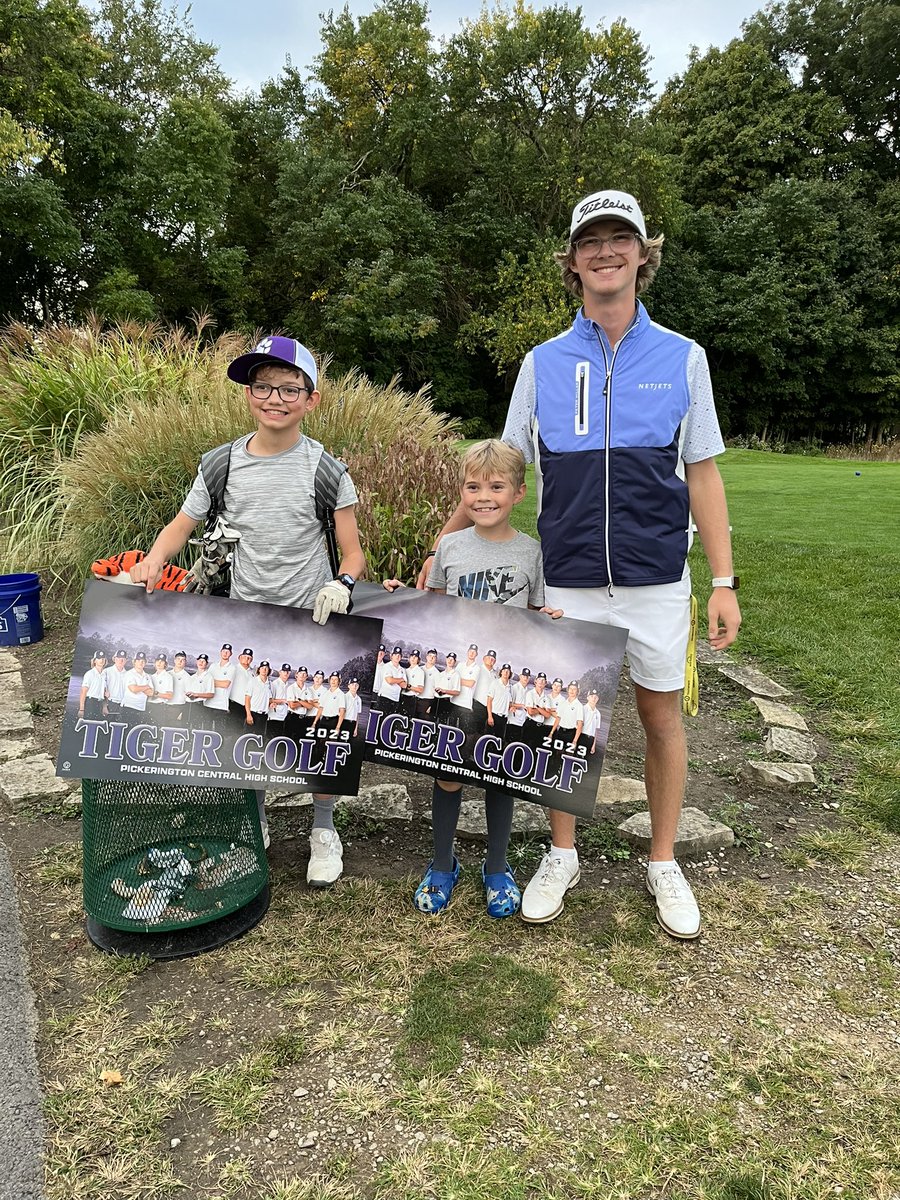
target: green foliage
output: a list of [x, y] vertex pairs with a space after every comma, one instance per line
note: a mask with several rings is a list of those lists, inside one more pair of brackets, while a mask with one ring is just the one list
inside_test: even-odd
[[553, 259], [553, 251], [560, 248], [558, 243], [543, 242], [530, 250], [523, 262], [508, 249], [503, 252], [492, 289], [493, 301], [474, 314], [460, 329], [459, 339], [462, 349], [484, 345], [500, 371], [514, 369], [534, 346], [554, 336], [571, 323], [578, 303], [562, 288], [560, 271]]
[[758, 857], [762, 851], [763, 831], [756, 818], [757, 806], [747, 802], [740, 802], [731, 797], [725, 796], [722, 802], [710, 809], [710, 816], [728, 826], [734, 831], [735, 845], [740, 846], [752, 857]]
[[880, 287], [881, 234], [870, 205], [849, 187], [836, 182], [775, 182], [718, 216], [701, 209], [687, 217], [682, 233], [687, 247], [676, 255], [673, 271], [661, 276], [653, 290], [654, 314], [711, 347], [720, 415], [726, 430], [757, 432], [764, 440], [775, 431], [785, 440], [814, 435], [833, 437], [860, 426], [896, 423], [900, 418], [900, 393], [895, 362], [889, 352], [900, 332], [900, 323], [883, 308], [872, 310]]
[[856, 163], [884, 179], [896, 180], [898, 152], [900, 148], [900, 109], [897, 102], [897, 81], [900, 70], [900, 43], [896, 4], [881, 0], [790, 0], [767, 7], [748, 23], [747, 38], [763, 45], [772, 56], [789, 67], [798, 68], [802, 93], [838, 99], [848, 115], [844, 133]]
[[[146, 548], [179, 509], [203, 451], [245, 433], [251, 426], [242, 390], [226, 379], [226, 364], [246, 348], [245, 338], [233, 332], [207, 342], [202, 321], [194, 332], [153, 326], [75, 329], [63, 326], [36, 337], [21, 327], [11, 328], [2, 344], [0, 370], [0, 499], [7, 513], [3, 560], [12, 568], [40, 569], [71, 583], [84, 579], [93, 560], [125, 548]], [[322, 402], [305, 424], [305, 432], [348, 461], [360, 494], [358, 516], [371, 577], [412, 577], [419, 568], [422, 547], [458, 498], [454, 425], [433, 409], [425, 389], [411, 395], [394, 379], [381, 388], [354, 370], [336, 379], [321, 375]]]
[[803, 178], [820, 175], [822, 155], [828, 155], [832, 162], [840, 162], [845, 156], [841, 137], [846, 116], [839, 101], [822, 93], [809, 95], [797, 89], [786, 67], [772, 61], [761, 46], [736, 39], [724, 50], [711, 49], [700, 59], [696, 54], [685, 75], [671, 80], [655, 111], [672, 150], [685, 201], [700, 206], [731, 207], [779, 178]]
[[650, 228], [668, 236], [663, 267], [647, 299], [654, 318], [702, 341], [709, 353], [723, 422], [729, 433], [783, 441], [881, 442], [900, 429], [900, 212], [897, 13], [888, 0], [782, 0], [747, 21], [743, 38], [698, 55], [652, 104], [646, 47], [624, 20], [590, 26], [581, 10], [560, 4], [494, 6], [437, 44], [422, 0], [383, 0], [358, 16], [345, 9], [322, 15], [322, 48], [307, 79], [290, 64], [256, 91], [236, 92], [184, 12], [157, 0], [6, 0], [0, 7], [0, 229], [4, 252], [0, 314], [36, 324], [89, 319], [190, 322], [196, 312], [210, 312], [221, 328], [287, 328], [332, 356], [337, 376], [357, 366], [380, 385], [399, 373], [412, 392], [431, 382], [436, 405], [480, 432], [499, 430], [515, 369], [528, 349], [567, 326], [574, 304], [562, 290], [550, 253], [563, 242], [573, 201], [602, 186], [619, 186], [638, 194]]
[[579, 841], [585, 851], [601, 856], [611, 861], [621, 861], [628, 860], [631, 856], [631, 846], [619, 835], [615, 822], [605, 821], [590, 823], [579, 831]]

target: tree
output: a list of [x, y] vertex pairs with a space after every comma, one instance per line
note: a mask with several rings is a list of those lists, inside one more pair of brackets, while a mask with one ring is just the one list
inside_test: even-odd
[[[884, 386], [895, 366], [872, 358], [872, 342], [895, 344], [883, 318], [879, 320], [867, 302], [879, 278], [879, 232], [871, 206], [841, 183], [786, 181], [773, 184], [727, 213], [698, 210], [689, 217], [683, 233], [690, 250], [675, 257], [666, 255], [653, 291], [655, 316], [699, 339], [707, 348], [716, 383], [718, 404], [725, 428], [733, 433], [779, 431], [786, 437], [830, 437], [866, 425], [883, 405]], [[666, 282], [677, 277], [680, 292]]]
[[810, 95], [798, 89], [783, 66], [773, 62], [762, 47], [735, 39], [725, 50], [712, 49], [701, 58], [695, 55], [685, 74], [669, 82], [653, 113], [678, 175], [684, 200], [690, 204], [730, 207], [779, 179], [814, 178], [847, 170], [841, 135], [846, 120], [840, 102], [822, 93]]
[[385, 382], [400, 369], [406, 380], [417, 381], [427, 370], [427, 347], [438, 327], [441, 308], [441, 243], [435, 218], [421, 199], [386, 172], [371, 178], [347, 158], [322, 161], [299, 147], [284, 168], [274, 209], [278, 266], [275, 279], [284, 281], [287, 289], [281, 296], [290, 326], [303, 331], [320, 350], [333, 354], [339, 370], [360, 364], [372, 378]]
[[0, 8], [0, 230], [3, 236], [5, 270], [0, 285], [0, 313], [11, 317], [50, 318], [61, 315], [69, 295], [67, 277], [76, 260], [82, 240], [65, 198], [66, 140], [80, 113], [91, 105], [90, 82], [99, 60], [86, 14], [74, 0], [7, 0]]
[[900, 155], [900, 5], [882, 0], [790, 0], [770, 6], [747, 23], [746, 39], [764, 47], [781, 65], [799, 75], [802, 90], [807, 96], [824, 95], [840, 102], [848, 117], [843, 135], [855, 164], [885, 180], [896, 178]]
[[575, 197], [574, 191], [605, 168], [619, 169], [629, 157], [622, 144], [631, 142], [632, 125], [650, 98], [646, 53], [635, 32], [622, 21], [591, 31], [584, 26], [580, 10], [556, 6], [535, 11], [519, 0], [511, 10], [497, 8], [470, 22], [443, 46], [442, 89], [448, 96], [454, 155], [447, 165], [453, 172], [487, 180], [494, 196], [493, 211], [509, 230], [531, 233], [560, 227]]
[[327, 141], [351, 157], [368, 160], [366, 170], [373, 175], [388, 170], [408, 187], [420, 184], [428, 176], [428, 153], [421, 150], [431, 142], [430, 131], [440, 112], [433, 84], [433, 72], [436, 59], [427, 28], [427, 7], [418, 0], [382, 0], [371, 13], [354, 20], [347, 9], [324, 16], [322, 30], [323, 50], [316, 60], [316, 78], [319, 88], [312, 100], [308, 135], [315, 144]]

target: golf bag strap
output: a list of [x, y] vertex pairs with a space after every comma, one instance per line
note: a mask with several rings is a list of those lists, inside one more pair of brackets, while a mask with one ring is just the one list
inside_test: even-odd
[[226, 443], [204, 453], [200, 462], [200, 470], [210, 498], [210, 506], [207, 513], [205, 527], [208, 532], [214, 527], [217, 518], [224, 508], [224, 497], [230, 469], [232, 443]]
[[335, 528], [335, 512], [341, 479], [348, 469], [345, 464], [323, 450], [316, 472], [315, 481], [315, 492], [316, 514], [323, 527], [332, 576], [337, 577], [340, 563]]
[[[334, 516], [341, 479], [348, 469], [345, 464], [323, 450], [315, 474], [315, 498], [316, 514], [323, 527], [331, 571], [334, 576], [338, 574], [340, 561], [336, 537]], [[210, 507], [207, 514], [206, 525], [207, 531], [213, 527], [217, 518], [224, 509], [224, 497], [229, 474], [232, 448], [234, 443], [226, 443], [204, 453], [201, 458], [200, 469], [210, 497]]]

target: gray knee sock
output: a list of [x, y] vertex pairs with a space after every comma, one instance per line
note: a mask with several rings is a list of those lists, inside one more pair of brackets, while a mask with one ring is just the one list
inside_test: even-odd
[[514, 800], [513, 796], [488, 786], [485, 790], [485, 802], [488, 839], [485, 867], [486, 873], [498, 873], [505, 871], [512, 824]]
[[453, 869], [454, 843], [462, 796], [462, 787], [455, 791], [445, 791], [435, 780], [432, 797], [433, 858], [433, 869], [437, 871], [449, 872]]
[[313, 816], [312, 829], [335, 830], [333, 816], [335, 801], [334, 796], [323, 799], [313, 797]]

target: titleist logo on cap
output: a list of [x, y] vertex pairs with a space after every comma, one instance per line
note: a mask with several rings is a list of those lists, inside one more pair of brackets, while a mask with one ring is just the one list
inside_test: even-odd
[[591, 199], [581, 204], [578, 208], [578, 220], [581, 221], [586, 216], [592, 212], [600, 210], [616, 209], [631, 213], [635, 210], [632, 205], [622, 201], [605, 197], [597, 199]]

